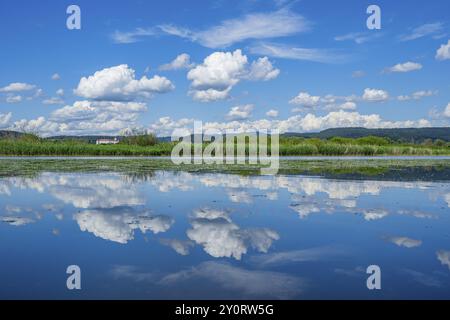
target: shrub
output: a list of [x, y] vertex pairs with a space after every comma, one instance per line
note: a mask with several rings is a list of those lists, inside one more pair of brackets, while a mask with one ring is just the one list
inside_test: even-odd
[[447, 142], [443, 140], [439, 139], [437, 139], [434, 141], [434, 145], [438, 147], [444, 147], [448, 146]]
[[329, 139], [330, 142], [340, 144], [353, 144], [355, 142], [354, 139], [341, 137], [333, 137]]
[[126, 137], [120, 142], [123, 144], [141, 146], [152, 146], [157, 145], [158, 141], [157, 137], [153, 134], [146, 134], [144, 135], [139, 135]]
[[391, 144], [391, 141], [386, 138], [373, 136], [366, 136], [368, 137], [364, 137], [356, 139], [357, 144], [363, 145], [367, 145], [384, 146]]
[[42, 139], [37, 135], [35, 134], [29, 133], [25, 133], [16, 138], [12, 140], [16, 140], [22, 142], [34, 143], [41, 142]]

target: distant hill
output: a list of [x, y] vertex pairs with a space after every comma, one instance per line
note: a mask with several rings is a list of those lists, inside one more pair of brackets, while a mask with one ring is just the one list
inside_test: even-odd
[[[333, 128], [324, 130], [320, 132], [308, 133], [285, 133], [280, 136], [285, 137], [296, 137], [313, 138], [328, 139], [333, 137], [356, 138], [371, 136], [375, 136], [388, 138], [394, 141], [413, 143], [420, 143], [428, 139], [434, 140], [439, 139], [446, 141], [450, 141], [450, 127], [422, 128], [409, 128], [387, 129], [371, 129], [356, 127], [351, 127], [347, 128]], [[160, 137], [159, 141], [170, 141], [170, 137]], [[195, 136], [191, 135], [191, 140], [192, 142]]]
[[[446, 141], [450, 141], [450, 127], [420, 128], [407, 128], [385, 129], [372, 129], [353, 127], [355, 128], [337, 128], [327, 129], [320, 132], [312, 133], [286, 133], [281, 136], [286, 137], [294, 137], [315, 138], [326, 139], [334, 137], [357, 138], [369, 136], [375, 136], [388, 138], [395, 141], [416, 143], [420, 143], [428, 139], [434, 140], [439, 139]], [[93, 143], [98, 139], [112, 139], [116, 138], [121, 139], [124, 137], [118, 136], [110, 136], [90, 135], [88, 136], [57, 136], [49, 137], [46, 139], [55, 140], [62, 140], [75, 139]], [[0, 130], [0, 138], [11, 137], [19, 137], [22, 133], [12, 131]], [[170, 137], [158, 137], [159, 141], [164, 142], [171, 141]]]
[[21, 136], [22, 134], [22, 133], [14, 131], [2, 130], [0, 130], [0, 139], [3, 138], [16, 138]]
[[46, 139], [51, 140], [79, 140], [84, 141], [90, 143], [94, 143], [99, 139], [112, 139], [116, 138], [120, 140], [124, 137], [118, 136], [96, 135], [82, 136], [67, 136], [63, 135], [61, 136], [55, 136], [49, 137]]
[[337, 128], [329, 129], [316, 133], [287, 133], [282, 136], [293, 136], [309, 138], [315, 138], [326, 139], [334, 137], [359, 138], [369, 136], [375, 136], [388, 138], [396, 141], [416, 143], [420, 143], [427, 139], [431, 139], [433, 140], [440, 139], [446, 141], [450, 141], [450, 127], [420, 128], [407, 128], [385, 129], [374, 129], [360, 128], [354, 127], [356, 128]]

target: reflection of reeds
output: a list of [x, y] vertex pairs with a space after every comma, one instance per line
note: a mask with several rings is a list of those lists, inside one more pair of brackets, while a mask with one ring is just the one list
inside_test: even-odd
[[148, 171], [146, 172], [125, 172], [125, 176], [124, 176], [127, 181], [132, 183], [139, 182], [144, 182], [149, 181], [155, 176], [154, 171]]
[[[24, 159], [18, 160], [10, 159], [0, 160], [0, 177], [22, 176], [33, 177], [43, 172], [78, 172], [82, 173], [111, 172], [123, 173], [125, 177], [134, 181], [139, 180], [151, 180], [155, 171], [183, 171], [195, 173], [227, 173], [243, 175], [256, 175], [260, 174], [261, 165], [237, 164], [190, 164], [176, 165], [168, 159], [148, 159], [143, 158], [139, 159]], [[428, 159], [420, 160], [378, 160], [374, 159], [366, 160], [352, 160], [281, 160], [279, 174], [290, 174], [313, 175], [343, 178], [368, 178], [416, 180], [433, 180], [450, 181], [450, 160], [432, 160]]]

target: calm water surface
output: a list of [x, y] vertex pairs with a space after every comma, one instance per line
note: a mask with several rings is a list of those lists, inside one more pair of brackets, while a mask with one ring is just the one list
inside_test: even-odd
[[[431, 298], [450, 299], [450, 182], [411, 182], [334, 180], [303, 176], [241, 176], [237, 175], [157, 171], [147, 175], [133, 175], [121, 173], [40, 173], [32, 177], [0, 177], [0, 298], [80, 298], [195, 299], [199, 298], [262, 299], [314, 299], [345, 298], [378, 299]], [[366, 286], [366, 268], [373, 264], [380, 265], [382, 272], [382, 291], [369, 291]], [[66, 287], [66, 267], [74, 264], [80, 266], [82, 273], [82, 291], [69, 291]]]

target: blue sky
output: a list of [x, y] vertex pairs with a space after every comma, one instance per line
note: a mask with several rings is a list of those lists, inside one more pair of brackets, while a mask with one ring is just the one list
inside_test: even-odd
[[[448, 18], [450, 3], [444, 0], [422, 1], [363, 1], [288, 0], [146, 1], [5, 1], [0, 2], [0, 128], [30, 131], [43, 135], [66, 134], [116, 134], [127, 129], [146, 129], [161, 135], [168, 135], [175, 129], [192, 129], [193, 120], [202, 120], [207, 129], [244, 131], [265, 128], [283, 131], [317, 131], [330, 127], [358, 126], [373, 127], [409, 127], [450, 125], [450, 22]], [[81, 8], [81, 30], [69, 30], [66, 26], [67, 8], [72, 3]], [[381, 30], [368, 30], [366, 8], [373, 3], [381, 8]]]

